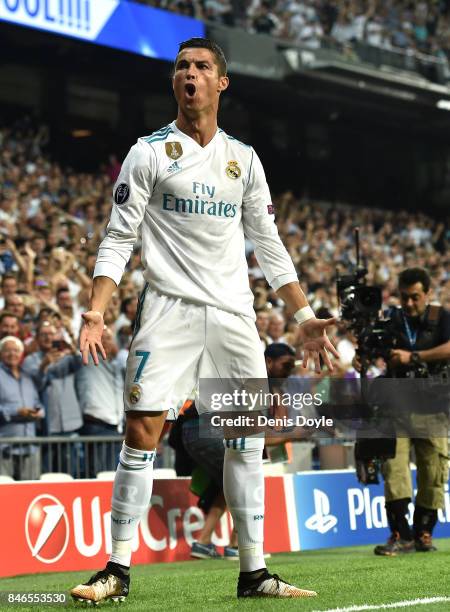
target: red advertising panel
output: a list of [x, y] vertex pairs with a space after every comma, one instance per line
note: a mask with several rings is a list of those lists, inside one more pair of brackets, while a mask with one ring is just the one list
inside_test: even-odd
[[[50, 483], [44, 482], [4, 484], [0, 485], [0, 505], [3, 525], [8, 525], [3, 534], [3, 550], [9, 552], [0, 557], [0, 576], [10, 576], [19, 574], [102, 568], [106, 564], [110, 551], [110, 510], [112, 483], [103, 481], [74, 481], [66, 483]], [[190, 547], [204, 523], [203, 513], [197, 506], [197, 498], [189, 490], [190, 481], [185, 479], [155, 481], [151, 507], [141, 522], [133, 546], [133, 564], [148, 563], [189, 559]], [[266, 478], [266, 551], [289, 551], [289, 535], [287, 526], [283, 477]], [[218, 546], [228, 542], [229, 522], [224, 518], [214, 540]]]
[[287, 552], [291, 550], [290, 545], [290, 540], [284, 484], [284, 477], [280, 476], [274, 477], [265, 477], [265, 527], [264, 534], [265, 538], [264, 547], [265, 552]]

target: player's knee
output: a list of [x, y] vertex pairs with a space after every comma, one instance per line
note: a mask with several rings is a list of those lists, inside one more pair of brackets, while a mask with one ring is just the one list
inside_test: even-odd
[[165, 417], [162, 413], [157, 413], [150, 415], [136, 412], [127, 414], [125, 440], [127, 446], [133, 448], [146, 450], [155, 448], [158, 443], [164, 423]]

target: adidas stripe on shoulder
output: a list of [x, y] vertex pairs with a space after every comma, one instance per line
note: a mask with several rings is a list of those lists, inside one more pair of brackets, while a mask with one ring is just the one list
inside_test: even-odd
[[150, 144], [160, 141], [162, 141], [166, 139], [171, 133], [174, 133], [170, 125], [167, 126], [153, 133], [149, 136], [145, 137], [142, 138], [142, 140]]

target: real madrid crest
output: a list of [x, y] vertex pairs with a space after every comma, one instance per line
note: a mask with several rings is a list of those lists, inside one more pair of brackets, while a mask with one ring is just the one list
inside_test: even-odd
[[174, 160], [176, 160], [182, 156], [183, 155], [183, 151], [182, 146], [180, 142], [166, 142], [165, 145], [165, 150], [168, 157]]
[[233, 160], [230, 160], [227, 165], [226, 170], [225, 170], [228, 177], [232, 179], [238, 179], [241, 175], [241, 170], [239, 166], [237, 161]]
[[140, 385], [136, 384], [134, 384], [131, 388], [129, 395], [129, 400], [131, 404], [137, 404], [139, 401], [141, 397], [142, 391]]

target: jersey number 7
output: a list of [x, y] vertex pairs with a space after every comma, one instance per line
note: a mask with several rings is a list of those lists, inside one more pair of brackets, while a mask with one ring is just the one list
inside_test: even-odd
[[134, 383], [140, 382], [139, 381], [142, 375], [143, 370], [150, 356], [150, 351], [136, 351], [135, 353], [136, 357], [140, 357], [142, 359], [141, 360], [138, 366], [134, 380]]

